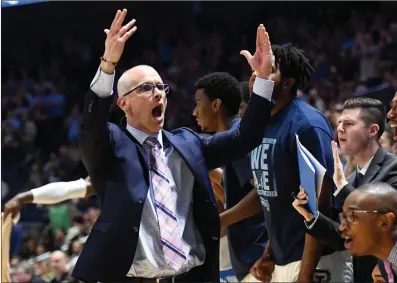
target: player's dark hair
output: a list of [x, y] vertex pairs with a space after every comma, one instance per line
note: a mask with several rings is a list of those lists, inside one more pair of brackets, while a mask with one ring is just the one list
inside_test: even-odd
[[379, 127], [377, 138], [379, 140], [383, 133], [385, 129], [386, 119], [386, 111], [385, 107], [382, 102], [376, 99], [365, 97], [354, 97], [346, 100], [344, 104], [343, 109], [351, 109], [360, 108], [360, 117], [367, 127], [372, 124], [377, 124]]
[[295, 79], [295, 83], [291, 89], [291, 93], [296, 94], [298, 88], [303, 89], [310, 79], [314, 71], [313, 67], [310, 65], [310, 61], [305, 55], [304, 51], [300, 49], [293, 46], [290, 43], [285, 45], [272, 45], [273, 54], [275, 58], [276, 65], [280, 68], [281, 78], [290, 78]]
[[239, 81], [236, 78], [225, 72], [215, 72], [206, 75], [200, 78], [196, 83], [196, 89], [202, 89], [208, 97], [210, 101], [214, 101], [216, 99], [220, 99], [225, 113], [228, 117], [232, 117], [238, 114], [239, 108], [242, 98], [241, 90]]

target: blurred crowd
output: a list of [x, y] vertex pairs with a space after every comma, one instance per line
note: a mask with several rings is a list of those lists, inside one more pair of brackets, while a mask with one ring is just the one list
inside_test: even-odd
[[[1, 51], [9, 56], [3, 62], [2, 89], [1, 93], [2, 109], [2, 185], [1, 194], [3, 203], [18, 193], [53, 182], [74, 180], [85, 176], [86, 172], [81, 162], [77, 144], [80, 131], [80, 120], [84, 97], [98, 64], [103, 41], [90, 36], [91, 31], [86, 30], [80, 34], [58, 35], [37, 40], [10, 38], [10, 43]], [[350, 97], [360, 95], [382, 95], [397, 92], [397, 15], [389, 12], [391, 4], [378, 4], [363, 11], [351, 7], [340, 16], [339, 11], [322, 3], [313, 14], [303, 11], [299, 14], [270, 17], [264, 22], [274, 44], [291, 42], [305, 50], [313, 65], [315, 72], [309, 85], [297, 93], [300, 97], [323, 112], [335, 126], [344, 101]], [[251, 71], [239, 51], [246, 48], [253, 48], [251, 38], [256, 34], [250, 35], [240, 25], [241, 20], [245, 21], [245, 26], [256, 26], [257, 20], [246, 16], [231, 20], [226, 14], [215, 21], [207, 19], [201, 2], [192, 2], [189, 13], [194, 16], [183, 19], [183, 24], [172, 17], [162, 22], [151, 21], [150, 29], [156, 30], [155, 39], [131, 40], [131, 53], [122, 60], [119, 72], [132, 65], [143, 63], [154, 66], [172, 87], [166, 117], [166, 129], [185, 126], [198, 130], [193, 117], [195, 81], [201, 76], [215, 70], [229, 72], [242, 81], [249, 79]], [[15, 282], [27, 282], [62, 281], [72, 268], [88, 234], [99, 213], [94, 197], [88, 200], [77, 200], [49, 207], [26, 206], [21, 214], [21, 220], [12, 231], [11, 264]], [[382, 146], [397, 154], [389, 128], [381, 138]], [[112, 118], [113, 122], [117, 122], [121, 113], [115, 108]]]

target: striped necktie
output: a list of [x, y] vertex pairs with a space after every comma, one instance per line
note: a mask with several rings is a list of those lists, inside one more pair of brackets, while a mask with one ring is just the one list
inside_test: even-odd
[[144, 144], [149, 148], [149, 166], [151, 177], [154, 200], [157, 216], [161, 239], [161, 242], [166, 264], [178, 271], [186, 260], [186, 257], [183, 251], [182, 232], [178, 225], [175, 211], [176, 207], [175, 203], [173, 202], [170, 182], [168, 176], [164, 153], [158, 140], [154, 137], [150, 137], [145, 140]]
[[391, 262], [387, 260], [384, 261], [384, 266], [387, 274], [388, 276], [388, 282], [390, 283], [394, 283], [394, 277], [391, 265]]

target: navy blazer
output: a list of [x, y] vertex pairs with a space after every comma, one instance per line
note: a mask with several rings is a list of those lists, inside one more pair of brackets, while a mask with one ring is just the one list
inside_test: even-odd
[[[135, 140], [125, 128], [125, 123], [120, 126], [108, 123], [112, 101], [112, 97], [100, 98], [90, 89], [86, 96], [79, 144], [83, 162], [89, 174], [100, 204], [101, 212], [93, 227], [72, 273], [73, 277], [86, 282], [95, 281], [107, 282], [124, 281], [133, 261], [137, 245], [142, 211], [149, 187], [149, 175], [147, 155], [142, 145]], [[235, 129], [204, 138], [186, 128], [177, 129], [171, 132], [163, 131], [163, 135], [179, 154], [190, 169], [195, 179], [193, 191], [193, 211], [195, 224], [201, 235], [206, 252], [205, 263], [195, 269], [195, 281], [219, 282], [219, 244], [220, 224], [216, 203], [208, 173], [212, 169], [217, 168], [245, 155], [259, 145], [263, 137], [266, 124], [270, 117], [273, 103], [257, 95], [253, 95], [239, 127]]]

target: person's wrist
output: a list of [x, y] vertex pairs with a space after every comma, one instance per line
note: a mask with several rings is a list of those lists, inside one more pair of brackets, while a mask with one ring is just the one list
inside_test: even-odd
[[228, 210], [225, 211], [220, 214], [220, 222], [222, 226], [227, 227], [229, 226], [231, 221], [230, 216], [230, 211]]
[[102, 61], [101, 62], [100, 67], [102, 71], [108, 74], [113, 74], [115, 70], [115, 66], [112, 64], [108, 62]]
[[21, 194], [17, 194], [14, 198], [15, 202], [17, 202], [20, 206], [24, 204], [24, 198], [23, 194], [19, 193]]
[[270, 249], [266, 249], [263, 255], [263, 259], [268, 260], [273, 260], [273, 255]]
[[256, 72], [257, 74], [256, 78], [257, 77], [263, 79], [269, 80], [270, 73], [266, 72]]
[[309, 222], [313, 220], [314, 218], [312, 214], [310, 213], [306, 213], [304, 217], [306, 222]]
[[347, 185], [348, 183], [346, 179], [344, 179], [340, 180], [339, 182], [337, 182], [336, 186], [339, 190], [340, 189]]

